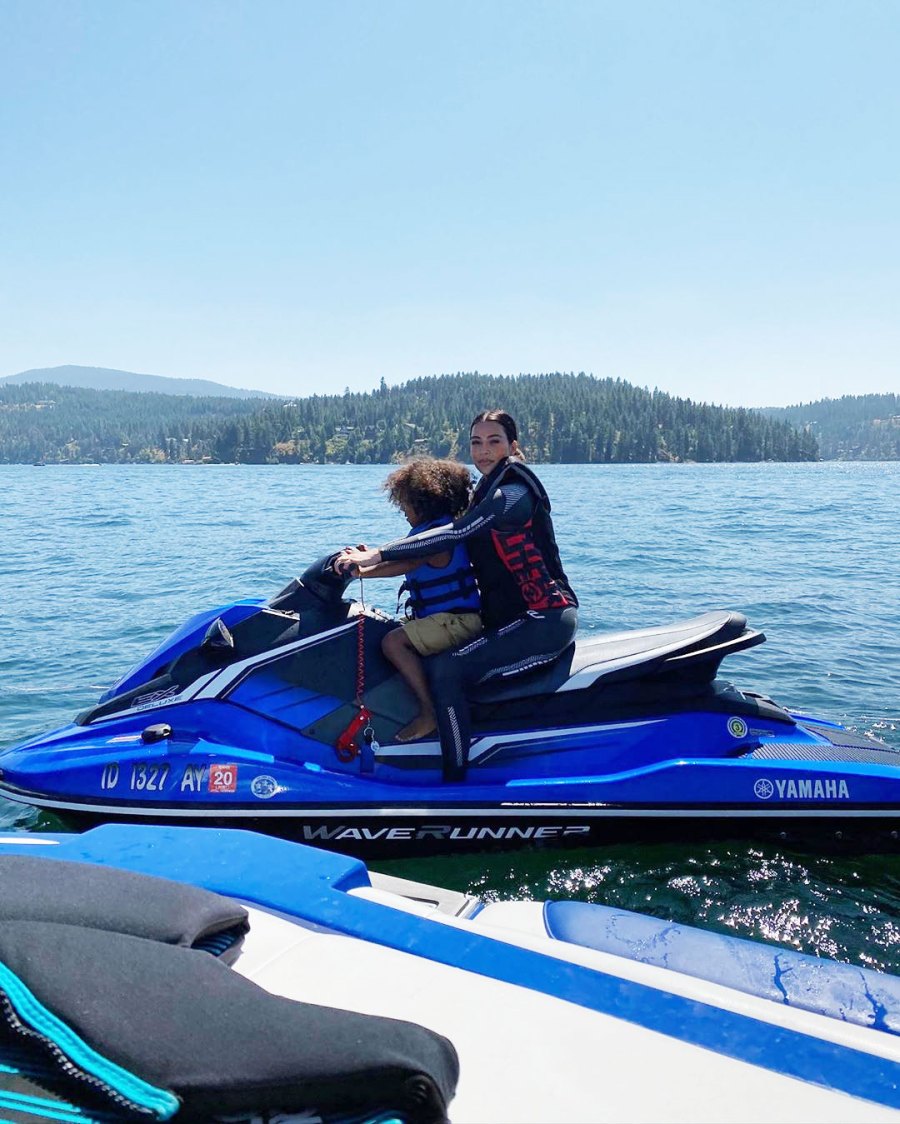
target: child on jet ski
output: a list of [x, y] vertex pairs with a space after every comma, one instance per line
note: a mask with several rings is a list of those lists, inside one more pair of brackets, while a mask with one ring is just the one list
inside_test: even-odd
[[[407, 611], [412, 617], [386, 635], [381, 646], [385, 656], [397, 668], [412, 690], [420, 707], [419, 714], [396, 735], [398, 741], [405, 742], [424, 737], [436, 730], [437, 721], [422, 659], [466, 643], [481, 633], [480, 598], [465, 544], [459, 542], [442, 551], [415, 560], [358, 567], [361, 578], [406, 574], [400, 593], [408, 592]], [[420, 458], [403, 465], [389, 475], [384, 484], [390, 502], [402, 510], [411, 526], [410, 536], [451, 522], [465, 511], [471, 496], [471, 475], [466, 467], [455, 461]]]
[[479, 413], [469, 429], [472, 460], [482, 475], [465, 514], [447, 524], [423, 529], [379, 549], [351, 548], [337, 559], [338, 569], [423, 558], [466, 543], [482, 595], [482, 615], [486, 631], [471, 642], [428, 658], [425, 668], [437, 716], [445, 781], [463, 780], [468, 762], [471, 721], [466, 689], [492, 677], [519, 674], [552, 661], [572, 642], [577, 628], [577, 599], [562, 568], [550, 514], [550, 499], [536, 475], [521, 460], [516, 422], [505, 410]]

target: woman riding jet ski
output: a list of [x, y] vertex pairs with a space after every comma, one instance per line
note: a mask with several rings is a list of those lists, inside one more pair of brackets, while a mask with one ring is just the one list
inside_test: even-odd
[[334, 572], [335, 554], [316, 562], [270, 601], [239, 601], [193, 617], [68, 726], [0, 752], [0, 796], [84, 820], [145, 819], [173, 822], [244, 821], [332, 848], [425, 850], [594, 839], [669, 831], [682, 838], [691, 827], [731, 835], [762, 830], [801, 836], [855, 836], [889, 845], [900, 828], [900, 752], [828, 720], [791, 711], [716, 677], [722, 658], [763, 641], [738, 612], [716, 611], [670, 625], [599, 635], [570, 643], [556, 659], [524, 674], [487, 680], [471, 690], [472, 738], [466, 779], [444, 782], [438, 742], [400, 743], [395, 735], [418, 713], [416, 699], [380, 649], [395, 620], [344, 597], [350, 577]]
[[577, 600], [561, 564], [550, 512], [550, 501], [538, 477], [519, 461], [518, 433], [514, 418], [500, 410], [478, 414], [470, 428], [471, 457], [482, 476], [466, 513], [454, 522], [427, 529], [374, 550], [348, 548], [336, 562], [337, 570], [349, 572], [387, 562], [418, 561], [466, 542], [481, 592], [485, 632], [465, 645], [440, 652], [425, 663], [436, 714], [446, 781], [459, 781], [466, 776], [471, 736], [469, 689], [488, 680], [522, 674], [552, 662], [572, 642], [577, 626]]

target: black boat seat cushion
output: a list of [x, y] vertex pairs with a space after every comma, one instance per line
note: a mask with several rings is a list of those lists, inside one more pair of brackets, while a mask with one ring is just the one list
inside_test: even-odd
[[458, 1079], [458, 1059], [450, 1041], [416, 1024], [311, 1005], [275, 996], [203, 952], [126, 934], [50, 922], [4, 921], [0, 923], [0, 1055], [4, 1041], [26, 1047], [54, 1073], [76, 1103], [142, 1120], [204, 1121], [229, 1115], [314, 1110], [324, 1115], [368, 1109], [389, 1109], [407, 1122], [443, 1122]]
[[234, 900], [191, 885], [95, 864], [16, 855], [0, 857], [0, 921], [47, 921], [119, 932], [181, 946], [220, 947], [236, 953], [237, 943], [249, 929], [247, 911]]
[[[699, 649], [736, 641], [745, 636], [759, 637], [760, 633], [749, 633], [745, 616], [737, 612], [724, 610], [710, 612], [675, 624], [612, 633], [574, 642], [565, 649], [553, 663], [537, 670], [508, 677], [493, 677], [470, 692], [474, 702], [487, 703], [584, 688], [614, 675], [617, 681], [640, 678], [652, 674], [667, 660]], [[713, 675], [718, 662], [712, 665]]]

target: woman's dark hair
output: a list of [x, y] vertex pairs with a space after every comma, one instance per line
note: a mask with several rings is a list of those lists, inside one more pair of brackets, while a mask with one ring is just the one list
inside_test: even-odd
[[390, 502], [399, 507], [405, 504], [412, 508], [423, 523], [449, 517], [454, 520], [466, 510], [471, 496], [472, 479], [468, 469], [459, 462], [432, 458], [419, 458], [405, 464], [390, 474], [383, 485]]
[[473, 420], [470, 426], [470, 434], [475, 425], [482, 422], [491, 422], [500, 425], [503, 429], [510, 443], [518, 440], [517, 424], [510, 414], [502, 410], [487, 410], [477, 415]]

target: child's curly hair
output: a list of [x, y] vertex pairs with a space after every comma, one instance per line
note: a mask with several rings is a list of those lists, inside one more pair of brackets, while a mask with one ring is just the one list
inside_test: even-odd
[[459, 462], [444, 459], [418, 458], [405, 464], [391, 473], [385, 481], [383, 486], [391, 503], [399, 507], [405, 504], [412, 508], [422, 522], [430, 522], [449, 516], [455, 519], [463, 513], [469, 504], [472, 488], [472, 482], [469, 470]]

